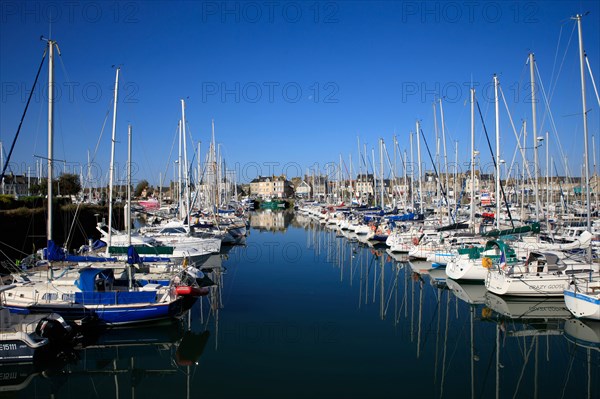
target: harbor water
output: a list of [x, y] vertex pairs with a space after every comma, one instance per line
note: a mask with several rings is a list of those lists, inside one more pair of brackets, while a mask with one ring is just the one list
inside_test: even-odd
[[2, 395], [23, 398], [376, 398], [600, 398], [600, 348], [590, 337], [600, 330], [598, 324], [572, 319], [562, 300], [510, 300], [487, 294], [484, 286], [446, 281], [444, 269], [433, 269], [427, 262], [413, 262], [360, 242], [290, 211], [268, 211], [252, 214], [251, 230], [244, 245], [231, 247], [207, 261], [214, 264], [212, 277], [220, 286], [198, 302], [180, 323], [111, 330], [100, 335], [96, 340], [45, 366], [2, 366]]

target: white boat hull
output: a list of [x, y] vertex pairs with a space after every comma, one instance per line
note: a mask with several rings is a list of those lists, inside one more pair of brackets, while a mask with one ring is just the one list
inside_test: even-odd
[[567, 307], [574, 316], [578, 318], [585, 318], [595, 320], [600, 320], [600, 290], [594, 293], [593, 291], [587, 292], [580, 292], [575, 290], [574, 287], [571, 287], [564, 291], [564, 300]]
[[448, 262], [446, 266], [446, 272], [447, 276], [455, 280], [485, 281], [489, 270], [483, 267], [481, 258], [473, 260], [469, 259], [460, 259], [459, 259]]
[[557, 275], [540, 273], [539, 275], [510, 275], [497, 270], [493, 270], [488, 273], [485, 281], [486, 288], [491, 292], [498, 295], [529, 296], [538, 297], [559, 297], [563, 295], [563, 291], [569, 288], [571, 277], [564, 275]]

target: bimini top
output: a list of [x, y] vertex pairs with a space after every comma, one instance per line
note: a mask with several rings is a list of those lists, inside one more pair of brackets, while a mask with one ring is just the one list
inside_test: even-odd
[[532, 262], [537, 262], [538, 272], [552, 272], [561, 271], [565, 270], [567, 266], [560, 258], [556, 253], [547, 251], [531, 251], [527, 259], [526, 264], [532, 264]]
[[79, 278], [75, 281], [75, 285], [82, 291], [96, 291], [96, 281], [99, 280], [104, 282], [104, 286], [111, 286], [114, 281], [114, 273], [113, 269], [108, 269], [87, 267], [79, 270]]

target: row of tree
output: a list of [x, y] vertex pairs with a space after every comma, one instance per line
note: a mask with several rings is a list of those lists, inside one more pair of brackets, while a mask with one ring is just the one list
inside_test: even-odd
[[[82, 186], [79, 175], [75, 174], [64, 173], [56, 179], [53, 179], [53, 192], [57, 195], [65, 196], [78, 195], [82, 190]], [[148, 181], [142, 179], [136, 186], [133, 192], [133, 197], [140, 197], [145, 190], [148, 197], [155, 191], [150, 186]], [[30, 187], [30, 191], [32, 195], [47, 195], [47, 178], [42, 178], [38, 184], [35, 184]]]

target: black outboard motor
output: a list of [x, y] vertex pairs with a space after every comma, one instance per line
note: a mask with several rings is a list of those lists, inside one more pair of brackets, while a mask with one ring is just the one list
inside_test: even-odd
[[53, 313], [40, 320], [36, 328], [36, 332], [40, 337], [47, 338], [52, 343], [65, 342], [69, 340], [73, 337], [73, 327], [68, 324], [59, 314]]

